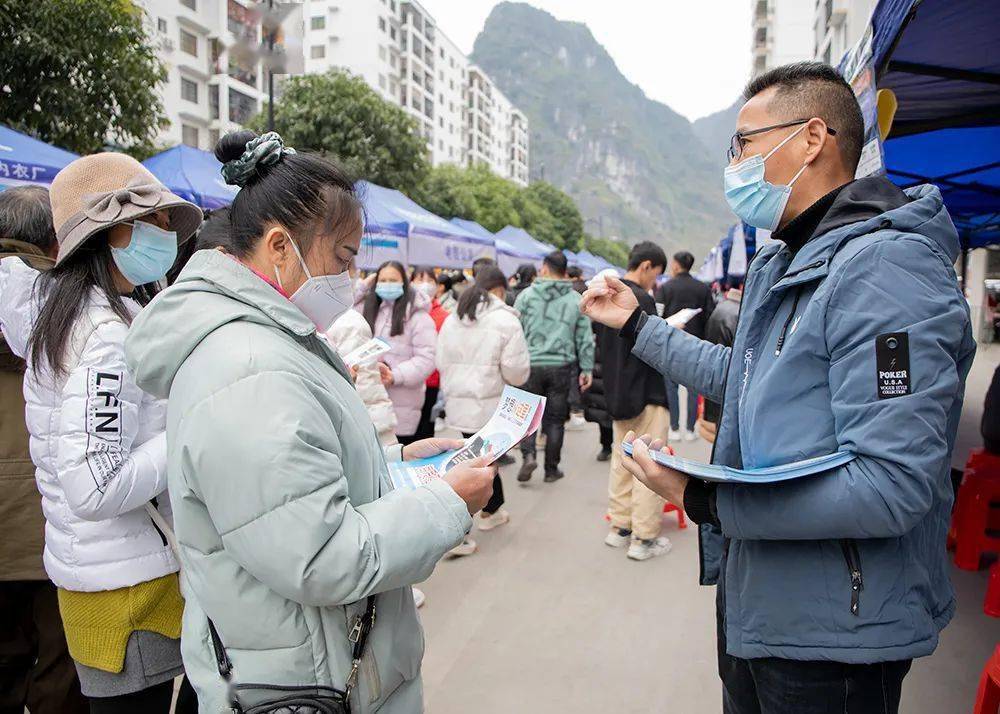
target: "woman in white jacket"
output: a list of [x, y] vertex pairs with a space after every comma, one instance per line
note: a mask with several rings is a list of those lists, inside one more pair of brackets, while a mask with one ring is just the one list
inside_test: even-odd
[[[528, 379], [530, 368], [528, 349], [517, 311], [505, 303], [507, 280], [496, 266], [487, 266], [480, 269], [474, 284], [462, 294], [455, 313], [445, 320], [438, 337], [436, 358], [446, 405], [445, 418], [448, 426], [461, 432], [467, 438], [484, 426], [497, 407], [504, 385], [520, 386]], [[504, 500], [501, 478], [498, 473], [494, 479], [493, 496], [483, 510], [477, 526], [482, 530], [489, 530], [509, 522], [509, 515], [502, 508]]]
[[[151, 284], [168, 273], [180, 243], [190, 237], [201, 220], [201, 210], [168, 191], [136, 160], [123, 154], [105, 153], [79, 158], [57, 174], [49, 191], [59, 248], [55, 266], [36, 281], [37, 309], [21, 309], [22, 320], [3, 318], [5, 334], [17, 333], [28, 364], [25, 379], [26, 419], [46, 523], [44, 567], [58, 589], [60, 609], [70, 653], [76, 663], [83, 693], [91, 700], [91, 712], [169, 712], [175, 677], [183, 672], [178, 640], [183, 606], [177, 575], [178, 564], [161, 527], [170, 514], [166, 496], [165, 403], [140, 391], [125, 366], [123, 343], [133, 317], [152, 296]], [[195, 706], [189, 686], [178, 711]]]

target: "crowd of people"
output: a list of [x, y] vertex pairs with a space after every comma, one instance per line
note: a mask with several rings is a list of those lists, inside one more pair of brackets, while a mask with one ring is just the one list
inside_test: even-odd
[[[717, 295], [689, 275], [695, 257], [643, 241], [632, 247], [624, 276], [603, 273], [587, 283], [559, 251], [506, 277], [491, 258], [479, 258], [464, 275], [388, 261], [364, 277], [356, 269], [364, 231], [362, 204], [351, 179], [330, 160], [291, 150], [276, 133], [232, 132], [215, 147], [225, 181], [240, 188], [230, 207], [207, 218], [125, 154], [102, 153], [75, 159], [45, 189], [21, 188], [0, 192], [0, 371], [3, 465], [10, 487], [0, 500], [0, 601], [3, 611], [0, 711], [167, 712], [182, 674], [176, 711], [422, 711], [420, 593], [413, 591], [442, 557], [474, 554], [473, 527], [484, 533], [509, 524], [500, 467], [518, 464], [517, 482], [560, 482], [565, 429], [589, 419], [599, 426], [598, 461], [609, 463], [607, 543], [640, 563], [670, 551], [660, 526], [664, 502], [672, 502], [700, 524], [703, 583], [719, 582], [719, 665], [727, 714], [894, 711], [912, 658], [930, 653], [955, 607], [942, 548], [951, 498], [948, 464], [973, 347], [966, 306], [950, 271], [958, 242], [935, 188], [903, 192], [881, 177], [853, 181], [863, 124], [851, 90], [831, 67], [808, 62], [766, 73], [749, 86], [726, 172], [726, 195], [738, 216], [779, 239], [756, 253], [745, 287], [734, 283]], [[388, 463], [429, 458], [459, 446], [490, 419], [507, 384], [546, 397], [541, 428], [520, 442], [520, 459], [470, 460], [416, 489], [392, 489]], [[700, 435], [714, 443], [714, 462], [736, 468], [793, 461], [841, 449], [854, 459], [828, 474], [774, 487], [716, 486], [659, 465], [649, 453]], [[389, 346], [377, 361], [349, 367], [341, 357], [377, 336]], [[682, 326], [661, 320], [694, 308]]]

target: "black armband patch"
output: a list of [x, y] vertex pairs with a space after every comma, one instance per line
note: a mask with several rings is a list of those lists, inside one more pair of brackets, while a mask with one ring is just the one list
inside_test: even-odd
[[877, 373], [877, 390], [879, 399], [886, 399], [911, 394], [911, 380], [908, 336], [906, 332], [877, 335], [875, 344]]

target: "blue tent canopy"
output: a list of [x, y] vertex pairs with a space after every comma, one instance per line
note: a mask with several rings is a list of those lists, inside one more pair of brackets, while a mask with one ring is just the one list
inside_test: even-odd
[[453, 217], [450, 222], [475, 234], [487, 239], [495, 240], [495, 235], [475, 221]]
[[58, 171], [77, 158], [77, 154], [55, 147], [4, 126], [0, 124], [0, 191], [3, 187], [18, 185], [49, 185]]
[[1000, 3], [980, 0], [881, 0], [872, 13], [871, 50], [879, 89], [892, 89], [899, 104], [884, 150], [887, 176], [902, 187], [930, 182], [939, 186], [966, 247], [976, 247], [1000, 241], [1000, 89], [1000, 43], [996, 39], [996, 29], [1000, 24]]
[[205, 210], [213, 210], [229, 205], [240, 188], [227, 184], [223, 179], [221, 173], [222, 165], [212, 153], [184, 145], [179, 145], [146, 159], [143, 163], [166, 187], [179, 196], [198, 205]]
[[508, 225], [495, 234], [499, 268], [507, 275], [513, 274], [522, 263], [530, 263], [540, 267], [541, 259], [552, 249], [547, 249], [521, 228]]
[[375, 267], [388, 259], [394, 259], [409, 265], [424, 264], [437, 267], [466, 268], [476, 259], [485, 255], [495, 258], [496, 252], [493, 238], [476, 234], [469, 230], [433, 214], [400, 192], [367, 182], [359, 182], [358, 189], [364, 203], [366, 212], [366, 229], [360, 258], [361, 267]]

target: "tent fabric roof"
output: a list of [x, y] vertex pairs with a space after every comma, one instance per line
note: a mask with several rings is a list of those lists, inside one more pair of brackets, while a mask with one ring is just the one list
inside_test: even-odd
[[0, 183], [9, 184], [49, 184], [58, 172], [73, 160], [79, 158], [77, 154], [58, 148], [0, 124]]
[[495, 240], [494, 234], [475, 221], [454, 217], [449, 222], [484, 238], [490, 239], [491, 241]]
[[[362, 181], [358, 183], [358, 189], [366, 209], [368, 230], [375, 226], [387, 229], [386, 232], [397, 232], [401, 226], [408, 226], [411, 232], [432, 237], [440, 237], [472, 243], [492, 246], [494, 242], [492, 238], [478, 235], [461, 226], [433, 214], [399, 191]], [[404, 227], [402, 235], [407, 235]]]
[[221, 173], [222, 165], [212, 153], [184, 145], [179, 145], [146, 159], [143, 164], [168, 188], [181, 197], [198, 205], [205, 210], [212, 210], [227, 206], [232, 202], [240, 188], [227, 184], [223, 179]]
[[551, 251], [551, 247], [547, 248], [533, 238], [524, 230], [509, 224], [495, 234], [497, 250], [506, 254], [529, 259], [539, 259]]
[[893, 123], [892, 136], [897, 137], [949, 127], [995, 125], [1000, 119], [1000, 44], [996, 38], [1000, 9], [998, 2], [979, 0], [882, 0], [872, 14], [873, 35], [872, 56], [879, 74], [878, 87], [893, 89], [898, 101], [898, 109]]

